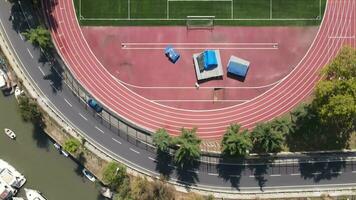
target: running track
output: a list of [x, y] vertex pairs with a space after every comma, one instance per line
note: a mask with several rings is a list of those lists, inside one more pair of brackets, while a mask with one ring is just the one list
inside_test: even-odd
[[304, 57], [289, 75], [282, 81], [266, 92], [250, 101], [227, 108], [212, 110], [186, 110], [164, 106], [146, 99], [133, 92], [124, 85], [116, 81], [95, 56], [86, 41], [82, 33], [76, 17], [73, 1], [69, 0], [44, 0], [47, 15], [51, 26], [52, 36], [55, 44], [67, 66], [83, 87], [94, 97], [106, 107], [125, 119], [149, 131], [153, 132], [159, 128], [165, 127], [173, 135], [178, 135], [180, 127], [197, 127], [199, 137], [206, 139], [215, 139], [221, 137], [228, 125], [237, 122], [245, 128], [251, 128], [257, 123], [270, 120], [287, 112], [311, 94], [316, 83], [319, 79], [319, 70], [329, 62], [338, 52], [342, 46], [346, 44], [356, 47], [355, 31], [356, 23], [356, 0], [329, 0], [322, 23], [312, 45]]

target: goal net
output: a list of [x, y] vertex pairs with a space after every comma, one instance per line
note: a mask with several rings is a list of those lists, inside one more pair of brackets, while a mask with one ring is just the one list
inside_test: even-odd
[[212, 30], [214, 27], [215, 16], [187, 16], [186, 22], [186, 26], [188, 30], [201, 29], [205, 29]]

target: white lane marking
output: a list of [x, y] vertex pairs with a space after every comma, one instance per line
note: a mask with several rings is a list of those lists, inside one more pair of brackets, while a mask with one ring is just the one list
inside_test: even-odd
[[45, 76], [45, 74], [40, 66], [38, 66], [39, 69], [42, 75]]
[[300, 176], [302, 174], [298, 173], [294, 173], [296, 174], [289, 174], [292, 176]]
[[189, 172], [199, 174], [199, 171], [195, 170], [186, 170]]
[[23, 39], [24, 41], [24, 38], [21, 33], [18, 33], [22, 41]]
[[112, 139], [112, 140], [120, 144], [123, 144], [121, 142], [113, 138]]
[[155, 161], [157, 160], [151, 157], [149, 157], [147, 158], [153, 161]]
[[208, 173], [208, 175], [213, 176], [218, 176], [218, 174], [214, 173]]
[[31, 57], [32, 58], [34, 58], [29, 49], [27, 47], [27, 50], [29, 54]]
[[72, 104], [65, 98], [64, 97], [65, 102], [71, 107], [72, 107]]
[[251, 175], [248, 177], [252, 178], [255, 178], [255, 175]]
[[96, 129], [102, 133], [103, 133], [105, 132], [96, 126], [95, 127]]
[[320, 172], [316, 172], [311, 174], [315, 175], [319, 175], [323, 173]]
[[81, 117], [87, 121], [87, 117], [86, 119], [81, 113], [78, 113]]
[[281, 176], [281, 174], [272, 174], [269, 176], [275, 176], [276, 177], [277, 176]]
[[352, 171], [352, 173], [356, 173], [356, 171]]
[[238, 178], [242, 176], [239, 175], [230, 175], [230, 177]]
[[140, 152], [131, 148], [129, 148], [130, 150], [138, 154], [140, 154]]
[[169, 164], [168, 165], [169, 167], [176, 168], [176, 166]]

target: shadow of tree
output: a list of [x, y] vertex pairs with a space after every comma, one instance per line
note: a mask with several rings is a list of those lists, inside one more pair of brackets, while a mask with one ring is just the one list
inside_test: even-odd
[[169, 153], [160, 151], [157, 151], [156, 158], [156, 171], [158, 171], [164, 178], [168, 180], [173, 171], [174, 167], [172, 167], [174, 163], [173, 164], [173, 159], [171, 155]]
[[18, 1], [12, 1], [12, 6], [10, 12], [10, 16], [9, 21], [13, 22], [12, 23], [12, 27], [17, 33], [21, 33], [25, 31], [29, 28], [25, 18], [24, 15], [23, 15], [19, 4]]
[[265, 161], [267, 160], [263, 161], [263, 164], [256, 164], [250, 163], [248, 166], [248, 168], [253, 172], [250, 174], [253, 174], [259, 186], [261, 191], [264, 191], [265, 184], [266, 184], [268, 180], [265, 177], [266, 174], [268, 174], [269, 164], [267, 164], [273, 162], [271, 161]]
[[300, 163], [299, 165], [301, 176], [305, 179], [313, 179], [313, 181], [317, 183], [321, 180], [329, 180], [338, 176], [339, 176], [342, 169], [345, 168], [346, 162], [342, 161], [343, 162], [337, 161], [339, 162], [314, 162]]
[[41, 121], [37, 121], [39, 122], [33, 122], [34, 125], [33, 132], [32, 136], [35, 141], [36, 141], [36, 145], [41, 148], [45, 148], [45, 149], [49, 150], [50, 141], [45, 131], [44, 132], [45, 124]]
[[225, 157], [220, 160], [218, 166], [217, 164], [217, 169], [219, 176], [220, 177], [224, 179], [224, 181], [228, 181], [231, 183], [231, 187], [235, 188], [239, 190], [241, 175], [242, 173], [245, 169], [244, 160], [242, 159], [234, 159], [226, 157]]
[[187, 164], [182, 167], [177, 167], [176, 171], [177, 175], [178, 182], [185, 185], [186, 189], [189, 190], [190, 186], [195, 185], [198, 181], [199, 183], [199, 179], [197, 175], [197, 169], [199, 169], [200, 163], [201, 162], [195, 162], [191, 164]]
[[57, 32], [58, 25], [57, 21], [53, 15], [54, 10], [55, 8], [58, 4], [58, 0], [43, 0], [42, 3], [44, 10], [46, 14], [46, 16], [45, 16], [49, 27], [48, 27], [51, 31], [56, 32]]
[[55, 93], [58, 91], [61, 91], [63, 86], [63, 80], [62, 76], [63, 70], [57, 62], [53, 60], [53, 64], [50, 69], [50, 73], [46, 75], [43, 77], [45, 80], [49, 80], [51, 84], [52, 88], [52, 92]]

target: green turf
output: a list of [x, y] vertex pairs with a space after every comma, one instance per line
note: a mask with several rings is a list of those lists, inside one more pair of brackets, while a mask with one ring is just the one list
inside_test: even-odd
[[300, 18], [313, 19], [319, 16], [319, 0], [272, 0], [272, 8], [273, 18]]
[[[270, 16], [270, 0], [234, 0], [234, 18], [237, 19], [252, 19], [269, 18]], [[255, 8], [253, 9], [250, 8]]]
[[81, 16], [85, 18], [127, 18], [128, 16], [128, 1], [126, 0], [81, 0]]
[[[80, 14], [81, 12], [80, 24], [93, 26], [100, 25], [109, 26], [116, 25], [120, 26], [135, 25], [186, 25], [186, 16], [216, 16], [215, 25], [228, 25], [233, 26], [240, 25], [244, 26], [248, 25], [257, 26], [274, 26], [279, 25], [283, 26], [292, 25], [302, 26], [309, 25], [319, 25], [323, 15], [326, 3], [326, 0], [321, 0], [321, 17], [316, 19], [319, 14], [319, 0], [250, 0], [214, 1], [191, 1], [173, 1], [167, 2], [167, 0], [74, 0], [78, 15], [81, 1], [81, 5]], [[230, 20], [233, 15], [234, 20]], [[167, 5], [169, 9], [167, 14]], [[287, 20], [289, 19], [298, 19], [296, 20]]]
[[175, 19], [184, 19], [188, 16], [215, 16], [215, 18], [226, 19], [230, 19], [231, 17], [231, 5], [232, 5], [230, 1], [170, 1], [169, 4], [169, 17]]
[[130, 0], [130, 17], [133, 18], [167, 18], [167, 0], [151, 0], [147, 1], [139, 0]]

